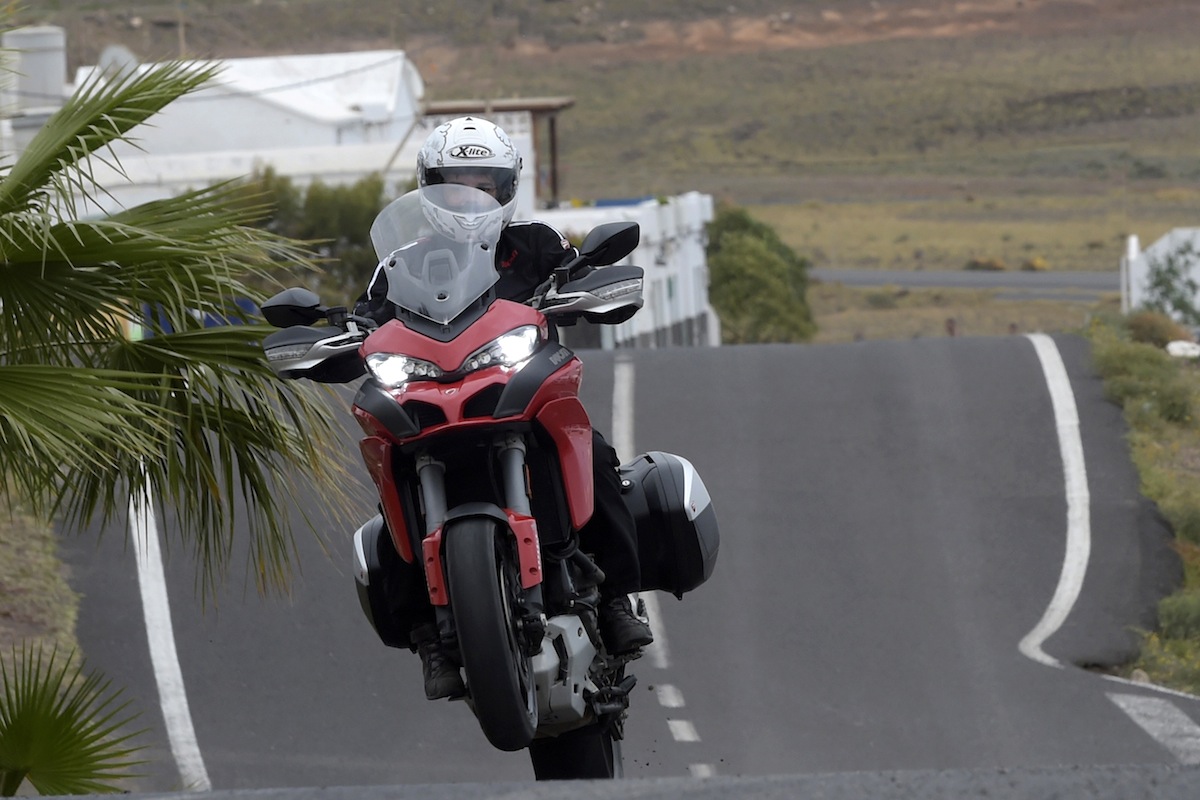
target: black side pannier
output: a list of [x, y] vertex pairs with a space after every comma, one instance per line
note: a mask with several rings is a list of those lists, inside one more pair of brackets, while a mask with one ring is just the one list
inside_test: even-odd
[[[389, 531], [381, 515], [377, 515], [359, 528], [354, 537], [354, 569], [357, 592], [364, 613], [384, 644], [392, 647], [412, 648], [411, 632], [415, 626], [430, 620], [428, 597], [421, 566], [404, 561], [396, 551]], [[412, 612], [418, 610], [426, 611], [423, 619]]]
[[619, 467], [623, 496], [636, 521], [641, 571], [641, 590], [665, 590], [678, 597], [704, 583], [711, 575], [718, 555], [719, 535], [716, 517], [706, 487], [691, 463], [681, 457], [662, 452], [648, 452]]

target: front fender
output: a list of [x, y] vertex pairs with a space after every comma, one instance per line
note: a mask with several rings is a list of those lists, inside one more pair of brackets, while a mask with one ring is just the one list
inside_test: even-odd
[[543, 579], [543, 570], [536, 522], [533, 518], [510, 511], [491, 503], [473, 502], [460, 505], [448, 511], [443, 525], [423, 540], [423, 553], [426, 576], [431, 602], [435, 605], [444, 606], [448, 604], [444, 566], [442, 561], [443, 541], [446, 536], [454, 534], [454, 522], [461, 519], [483, 517], [490, 518], [508, 530], [516, 542], [522, 587], [527, 590], [540, 584]]

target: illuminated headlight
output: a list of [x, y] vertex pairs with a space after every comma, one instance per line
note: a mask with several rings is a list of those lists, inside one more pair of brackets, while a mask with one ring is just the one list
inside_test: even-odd
[[464, 363], [461, 369], [465, 372], [470, 372], [490, 366], [499, 365], [512, 367], [522, 363], [532, 356], [541, 342], [541, 332], [538, 326], [528, 325], [513, 330], [499, 337], [488, 345], [472, 354]]
[[371, 372], [380, 383], [391, 388], [397, 388], [412, 380], [427, 380], [439, 378], [444, 373], [438, 366], [429, 362], [404, 355], [375, 353], [367, 356], [366, 363]]
[[592, 291], [594, 295], [604, 300], [612, 300], [616, 298], [641, 291], [642, 287], [642, 279], [629, 279], [600, 287]]

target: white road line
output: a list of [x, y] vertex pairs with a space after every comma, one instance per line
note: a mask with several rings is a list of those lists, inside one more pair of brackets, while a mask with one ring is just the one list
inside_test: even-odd
[[1130, 679], [1112, 675], [1102, 675], [1101, 677], [1108, 681], [1121, 684], [1127, 686], [1177, 697], [1193, 701], [1197, 699], [1197, 695], [1186, 692], [1173, 689], [1149, 682], [1132, 680]]
[[138, 578], [150, 653], [169, 741], [184, 787], [193, 791], [210, 791], [212, 787], [199, 748], [191, 718], [174, 638], [157, 528], [148, 498], [143, 496], [140, 502], [131, 496], [129, 508], [129, 522], [137, 556]]
[[1077, 410], [1069, 379], [1059, 351], [1051, 338], [1044, 334], [1028, 334], [1041, 363], [1051, 397], [1063, 465], [1067, 506], [1067, 536], [1065, 557], [1056, 590], [1041, 620], [1020, 642], [1018, 650], [1028, 658], [1050, 666], [1061, 667], [1061, 662], [1042, 651], [1042, 646], [1065, 622], [1080, 594], [1090, 555], [1090, 499]]
[[[612, 443], [622, 463], [636, 455], [634, 431], [635, 383], [635, 369], [631, 354], [620, 353], [615, 357], [612, 411]], [[645, 592], [638, 595], [645, 602], [648, 619], [656, 640], [643, 650], [655, 668], [666, 669], [669, 665], [669, 654], [666, 634], [655, 592]]]
[[[612, 412], [612, 443], [622, 463], [636, 455], [634, 434], [635, 380], [635, 369], [631, 355], [622, 353], [615, 358]], [[669, 665], [667, 637], [655, 591], [638, 594], [643, 602], [656, 640], [644, 649], [655, 668], [666, 670]], [[667, 720], [673, 739], [679, 742], [699, 742], [699, 736], [693, 724], [685, 720]], [[661, 704], [667, 707], [679, 707], [683, 705], [682, 694], [672, 686], [659, 687], [658, 697]], [[709, 777], [715, 772], [710, 765], [699, 764], [688, 767], [691, 774], [697, 777]]]
[[668, 639], [662, 619], [658, 599], [658, 593], [652, 591], [639, 593], [639, 597], [645, 602], [648, 619], [655, 638], [653, 642], [644, 648], [644, 653], [649, 659], [653, 667], [662, 670], [669, 669], [670, 663]]
[[687, 720], [668, 720], [668, 725], [674, 739], [679, 742], [699, 742], [700, 738], [693, 724]]
[[1170, 701], [1162, 698], [1140, 695], [1110, 693], [1106, 695], [1135, 722], [1175, 756], [1183, 764], [1200, 764], [1200, 728], [1182, 711]]
[[685, 705], [682, 694], [678, 688], [670, 684], [660, 684], [656, 686], [656, 695], [661, 706], [668, 708], [679, 708]]
[[618, 354], [614, 364], [614, 381], [612, 411], [613, 438], [612, 443], [618, 454], [619, 459], [623, 462], [636, 455], [634, 440], [634, 385], [635, 369], [630, 354]]

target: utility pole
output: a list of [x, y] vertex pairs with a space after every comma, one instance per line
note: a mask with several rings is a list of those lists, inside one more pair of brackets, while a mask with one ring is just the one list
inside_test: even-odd
[[186, 58], [186, 39], [184, 9], [184, 0], [178, 0], [177, 5], [177, 30], [179, 58], [182, 60]]

